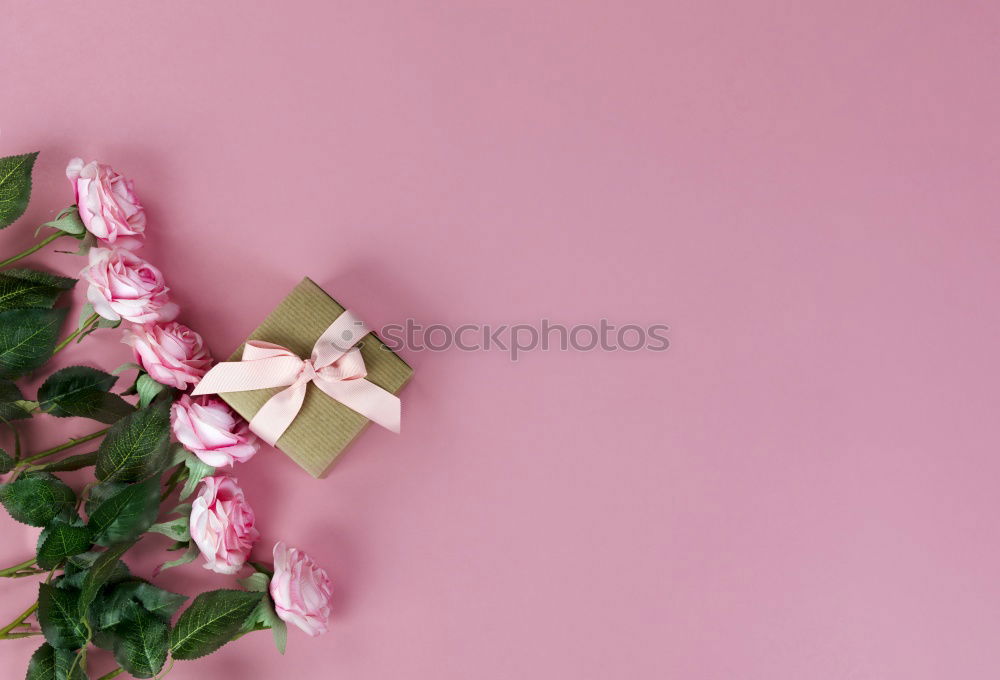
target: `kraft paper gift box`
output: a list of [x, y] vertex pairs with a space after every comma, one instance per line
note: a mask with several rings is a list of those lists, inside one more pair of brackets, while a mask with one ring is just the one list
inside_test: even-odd
[[[321, 391], [310, 382], [301, 409], [289, 427], [276, 442], [276, 446], [314, 477], [323, 477], [348, 446], [369, 424], [369, 420]], [[304, 278], [247, 338], [228, 360], [239, 361], [246, 341], [258, 340], [281, 345], [303, 358], [308, 358], [316, 341], [337, 317], [344, 313], [344, 308], [309, 278]], [[367, 380], [396, 395], [413, 375], [413, 369], [384, 345], [374, 332], [369, 332], [359, 344], [367, 373]], [[225, 392], [218, 395], [248, 422], [268, 400], [284, 387], [240, 392]]]

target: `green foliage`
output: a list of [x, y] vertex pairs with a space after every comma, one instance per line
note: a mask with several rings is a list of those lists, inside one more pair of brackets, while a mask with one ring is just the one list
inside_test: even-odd
[[242, 630], [248, 619], [261, 601], [262, 594], [233, 590], [216, 590], [200, 594], [182, 614], [172, 632], [170, 642], [171, 652], [176, 659], [187, 660], [199, 658], [215, 651], [228, 642]]
[[114, 546], [99, 554], [88, 569], [82, 583], [78, 604], [78, 613], [82, 616], [86, 614], [90, 606], [96, 598], [100, 589], [106, 584], [112, 581], [116, 575], [120, 573], [119, 561], [122, 556], [133, 546], [135, 542], [126, 542]]
[[134, 601], [124, 604], [127, 621], [115, 627], [116, 636], [113, 643], [113, 651], [116, 661], [135, 678], [151, 678], [161, 670], [166, 660], [169, 647], [169, 625], [161, 618], [151, 613]]
[[[64, 571], [63, 575], [55, 579], [54, 584], [60, 588], [79, 589], [83, 587], [84, 582], [90, 574], [90, 570], [98, 558], [105, 554], [104, 552], [90, 551], [69, 558], [64, 566]], [[109, 570], [105, 570], [105, 585], [112, 584], [128, 579], [131, 575], [130, 571], [126, 564], [119, 559]]]
[[10, 380], [0, 379], [0, 420], [7, 421], [12, 421], [31, 417], [30, 413], [21, 406], [24, 401], [23, 394], [16, 384]]
[[86, 228], [81, 219], [79, 213], [77, 206], [73, 205], [61, 211], [55, 220], [43, 224], [42, 226], [56, 229], [79, 238], [81, 238], [87, 233]]
[[238, 579], [239, 584], [249, 591], [254, 592], [268, 592], [270, 579], [266, 574], [259, 572], [255, 572], [247, 577]]
[[159, 533], [179, 542], [185, 542], [190, 540], [189, 517], [185, 516], [165, 522], [155, 524], [150, 527], [148, 531]]
[[4, 228], [10, 225], [22, 215], [26, 209], [30, 198], [31, 190], [31, 174], [38, 152], [33, 152], [26, 154], [0, 158], [0, 228]]
[[58, 334], [66, 315], [66, 309], [27, 308], [29, 309], [11, 309], [0, 312], [0, 378], [17, 378], [40, 367], [50, 358], [58, 340]]
[[54, 275], [40, 271], [28, 269], [11, 269], [0, 272], [0, 310], [23, 308], [52, 308], [61, 294], [65, 291], [72, 289], [76, 282], [74, 279]]
[[99, 480], [135, 482], [162, 471], [167, 461], [170, 432], [169, 403], [151, 405], [134, 412], [114, 424], [99, 447], [96, 475]]
[[120, 582], [112, 587], [103, 599], [98, 598], [94, 621], [95, 625], [102, 629], [114, 626], [127, 619], [127, 610], [125, 605], [131, 602], [137, 602], [148, 612], [167, 622], [188, 598], [184, 595], [174, 593], [157, 587], [146, 581], [139, 579], [132, 579]]
[[68, 588], [62, 589], [42, 582], [39, 587], [39, 598], [38, 619], [47, 642], [55, 648], [74, 650], [83, 646], [88, 639], [87, 628], [80, 614], [80, 591]]
[[157, 395], [166, 389], [167, 387], [157, 382], [145, 373], [141, 373], [137, 378], [135, 385], [135, 389], [140, 399], [140, 407], [147, 407]]
[[96, 506], [90, 515], [88, 524], [93, 534], [93, 541], [99, 545], [109, 545], [131, 540], [146, 531], [155, 521], [159, 510], [160, 496], [160, 486], [158, 478], [154, 477], [142, 483], [128, 485]]
[[[274, 639], [274, 646], [278, 648], [279, 653], [284, 654], [288, 641], [288, 627], [275, 610], [270, 597], [265, 597], [257, 607], [249, 621], [249, 630], [271, 629], [271, 635]], [[265, 576], [258, 573], [253, 576]]]
[[76, 653], [66, 649], [57, 649], [46, 642], [32, 655], [25, 680], [87, 680], [86, 670], [83, 664], [76, 660]]
[[200, 555], [200, 551], [196, 544], [192, 542], [185, 544], [178, 544], [175, 549], [180, 549], [183, 545], [187, 546], [186, 552], [179, 558], [165, 562], [157, 568], [154, 575], [161, 573], [162, 571], [187, 564], [195, 560]]
[[15, 461], [7, 452], [0, 448], [0, 474], [5, 474], [11, 471], [15, 465]]
[[56, 518], [43, 532], [44, 536], [40, 543], [37, 554], [37, 564], [44, 569], [52, 569], [59, 565], [68, 557], [86, 552], [91, 546], [91, 530], [84, 526], [76, 526]]
[[198, 484], [203, 479], [214, 474], [215, 468], [206, 464], [193, 454], [187, 451], [187, 455], [184, 459], [184, 463], [188, 470], [188, 475], [179, 497], [182, 500], [189, 498], [194, 492]]
[[29, 472], [23, 474], [14, 481], [0, 486], [0, 501], [15, 520], [31, 526], [44, 527], [58, 515], [73, 510], [76, 498], [72, 490], [52, 474], [44, 472]]
[[117, 380], [116, 376], [93, 368], [82, 366], [70, 366], [54, 373], [43, 383], [38, 393], [39, 409], [56, 417], [86, 417], [105, 423], [114, 423], [133, 412], [133, 407], [118, 395], [110, 392]]

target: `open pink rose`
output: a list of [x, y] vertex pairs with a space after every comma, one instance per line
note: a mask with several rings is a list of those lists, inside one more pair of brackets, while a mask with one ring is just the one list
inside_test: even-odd
[[96, 237], [111, 243], [123, 237], [127, 240], [135, 240], [143, 235], [146, 224], [144, 209], [134, 193], [133, 182], [114, 171], [110, 166], [93, 161], [86, 164], [79, 158], [73, 158], [67, 167], [66, 174], [74, 188], [78, 210], [84, 226]]
[[277, 615], [282, 619], [297, 626], [309, 635], [314, 637], [326, 631], [331, 609], [332, 584], [325, 570], [320, 567], [306, 554], [294, 548], [288, 548], [282, 541], [273, 547], [274, 567], [274, 574], [270, 582], [270, 593], [275, 605]]
[[131, 325], [126, 329], [122, 341], [132, 347], [137, 361], [156, 382], [183, 390], [190, 384], [196, 384], [212, 364], [212, 359], [200, 335], [177, 321], [165, 324], [141, 325]]
[[81, 277], [89, 283], [87, 297], [97, 314], [106, 319], [114, 321], [121, 319], [136, 323], [148, 323], [156, 321], [169, 321], [177, 316], [178, 306], [169, 301], [168, 288], [160, 271], [133, 252], [122, 248], [91, 248], [89, 252], [89, 265], [81, 273]]
[[236, 462], [246, 462], [258, 451], [257, 438], [249, 431], [247, 422], [238, 416], [222, 401], [214, 397], [204, 396], [193, 398], [185, 394], [171, 406], [171, 422], [173, 432], [178, 441], [205, 463], [213, 467], [229, 466]]
[[260, 536], [255, 526], [255, 517], [235, 479], [223, 476], [215, 476], [203, 479], [201, 489], [193, 503], [190, 518], [190, 534], [205, 560], [205, 568], [221, 574], [233, 574], [241, 569], [249, 555], [254, 543]]

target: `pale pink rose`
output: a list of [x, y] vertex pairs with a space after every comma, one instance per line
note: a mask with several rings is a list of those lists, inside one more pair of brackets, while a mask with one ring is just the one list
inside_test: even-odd
[[200, 335], [177, 321], [165, 324], [139, 325], [130, 325], [124, 332], [122, 341], [133, 348], [136, 360], [156, 382], [183, 390], [199, 381], [212, 364], [212, 359]]
[[246, 462], [258, 451], [257, 439], [249, 430], [247, 422], [238, 416], [220, 399], [207, 396], [192, 398], [185, 394], [171, 406], [171, 422], [173, 432], [178, 441], [205, 463], [213, 467], [231, 466], [235, 462]]
[[134, 192], [134, 183], [113, 170], [110, 166], [93, 161], [86, 164], [79, 158], [73, 158], [67, 167], [66, 174], [74, 188], [78, 210], [82, 221], [87, 230], [99, 239], [112, 243], [123, 237], [127, 240], [137, 242], [144, 232], [146, 223], [144, 210]]
[[235, 479], [223, 476], [206, 477], [202, 482], [201, 489], [193, 503], [189, 523], [191, 536], [206, 561], [205, 568], [220, 574], [234, 574], [242, 568], [251, 551], [253, 544], [260, 537], [255, 525], [255, 517]]
[[274, 567], [274, 574], [270, 582], [270, 593], [275, 605], [276, 612], [281, 619], [297, 626], [309, 635], [314, 637], [325, 632], [331, 609], [332, 584], [325, 570], [320, 567], [306, 554], [294, 548], [288, 548], [282, 541], [273, 547]]
[[121, 248], [95, 248], [89, 250], [89, 265], [81, 273], [81, 277], [89, 283], [87, 297], [97, 314], [106, 319], [114, 321], [121, 319], [135, 323], [150, 323], [156, 321], [169, 321], [177, 317], [178, 307], [169, 300], [167, 287], [161, 272], [132, 251]]

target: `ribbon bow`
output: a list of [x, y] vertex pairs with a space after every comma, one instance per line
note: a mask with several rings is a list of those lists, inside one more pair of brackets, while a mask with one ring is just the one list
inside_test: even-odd
[[250, 429], [268, 443], [273, 446], [293, 421], [301, 408], [309, 382], [313, 383], [327, 395], [374, 422], [396, 433], [400, 431], [401, 405], [398, 397], [365, 379], [367, 372], [360, 350], [353, 346], [369, 332], [368, 328], [349, 311], [344, 311], [324, 332], [315, 343], [309, 360], [304, 360], [285, 347], [263, 341], [248, 341], [245, 345], [241, 362], [219, 362], [202, 379], [193, 391], [194, 395], [255, 390], [283, 386], [289, 387], [270, 398], [250, 420]]

